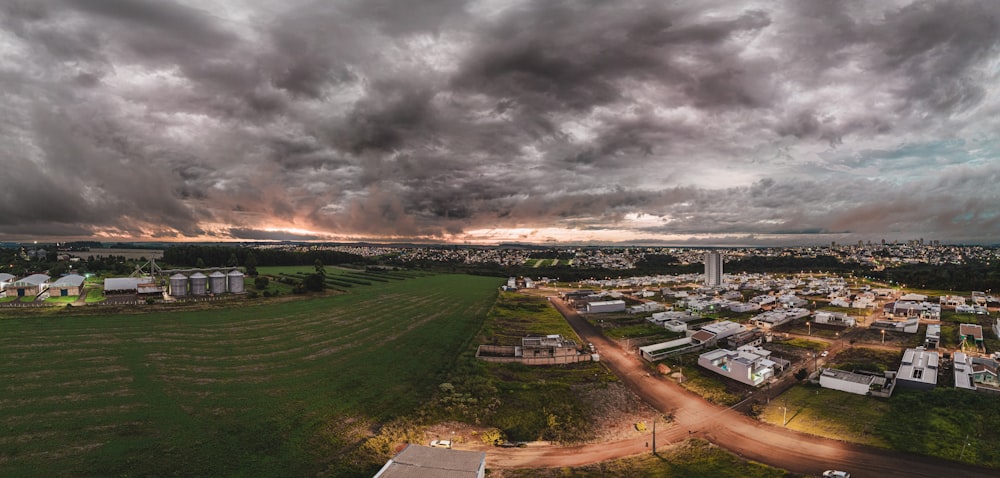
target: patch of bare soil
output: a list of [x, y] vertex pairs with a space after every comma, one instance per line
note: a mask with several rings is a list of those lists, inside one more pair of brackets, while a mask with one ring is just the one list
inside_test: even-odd
[[580, 386], [576, 388], [576, 392], [583, 402], [591, 405], [590, 421], [593, 425], [594, 435], [585, 441], [585, 443], [599, 443], [619, 440], [633, 437], [641, 432], [636, 430], [636, 423], [643, 422], [647, 425], [651, 426], [653, 418], [658, 416], [658, 412], [649, 406], [623, 384], [616, 382], [603, 384]]

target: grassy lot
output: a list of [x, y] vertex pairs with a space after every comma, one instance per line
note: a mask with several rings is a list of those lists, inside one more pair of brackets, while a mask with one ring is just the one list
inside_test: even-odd
[[500, 428], [511, 440], [551, 440], [569, 443], [591, 440], [596, 436], [598, 422], [607, 414], [597, 413], [603, 404], [599, 396], [618, 380], [602, 364], [594, 362], [559, 365], [535, 366], [483, 362], [475, 358], [476, 347], [480, 344], [515, 345], [526, 335], [559, 334], [579, 342], [579, 338], [561, 315], [544, 298], [513, 292], [501, 292], [478, 337], [460, 358], [453, 372], [443, 379], [437, 401], [442, 405], [435, 412], [438, 419], [451, 419]]
[[875, 372], [883, 372], [887, 370], [894, 370], [898, 369], [903, 353], [902, 351], [893, 351], [863, 347], [851, 347], [836, 354], [827, 364], [828, 367], [849, 371], [860, 370], [865, 370]]
[[706, 370], [697, 365], [698, 355], [703, 352], [697, 352], [660, 361], [675, 371], [683, 371], [683, 379], [680, 383], [683, 387], [714, 403], [727, 406], [735, 404], [742, 400], [743, 393], [752, 387], [748, 386]]
[[0, 464], [6, 476], [255, 476], [371, 476], [392, 452], [368, 439], [377, 425], [410, 416], [435, 395], [440, 379], [452, 369], [460, 351], [466, 350], [495, 298], [500, 279], [470, 276], [439, 275], [356, 289], [347, 294], [260, 305], [236, 304], [232, 307], [129, 315], [16, 319], [4, 311], [0, 325], [0, 447]]
[[671, 447], [658, 448], [658, 456], [646, 455], [574, 468], [558, 468], [507, 470], [502, 471], [502, 478], [602, 478], [606, 477], [659, 478], [789, 478], [800, 475], [790, 474], [782, 470], [740, 458], [707, 442], [699, 440], [690, 440]]
[[[875, 425], [886, 415], [890, 404], [886, 401], [809, 385], [796, 385], [768, 404], [760, 416], [761, 421], [781, 426], [783, 418], [788, 421], [786, 427], [816, 435], [888, 448], [888, 441], [875, 433]], [[787, 415], [783, 408], [787, 406]]]
[[825, 389], [812, 385], [797, 385], [769, 403], [761, 415], [761, 420], [781, 426], [783, 417], [782, 407], [787, 405], [788, 428], [831, 438], [867, 444], [903, 451], [928, 455], [985, 466], [1000, 468], [1000, 452], [994, 444], [1000, 439], [1000, 402], [992, 395], [942, 387], [930, 391], [896, 390], [890, 399], [885, 400]]

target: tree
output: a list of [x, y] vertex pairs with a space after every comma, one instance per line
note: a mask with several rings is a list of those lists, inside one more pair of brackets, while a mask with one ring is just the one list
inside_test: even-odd
[[269, 279], [266, 277], [260, 276], [255, 278], [254, 283], [254, 287], [259, 290], [265, 290], [269, 285]]
[[314, 263], [316, 274], [323, 276], [325, 278], [326, 274], [324, 265], [321, 259], [317, 258]]
[[255, 256], [252, 252], [249, 252], [246, 257], [244, 264], [246, 269], [246, 274], [249, 276], [257, 276], [258, 274], [256, 267], [257, 267], [257, 260]]
[[226, 263], [227, 267], [234, 267], [238, 266], [238, 260], [237, 256], [235, 252], [233, 252], [230, 256], [230, 257]]
[[308, 291], [318, 292], [323, 290], [325, 286], [325, 276], [319, 273], [311, 274], [307, 276], [303, 279], [302, 284], [303, 288]]
[[204, 260], [200, 257], [198, 257], [195, 264], [196, 268], [202, 269], [206, 267]]

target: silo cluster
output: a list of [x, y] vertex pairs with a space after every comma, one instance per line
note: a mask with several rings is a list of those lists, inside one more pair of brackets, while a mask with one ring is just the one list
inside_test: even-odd
[[169, 292], [172, 297], [195, 296], [203, 296], [207, 294], [238, 293], [244, 293], [244, 274], [237, 270], [233, 270], [227, 274], [220, 271], [211, 272], [207, 277], [204, 273], [196, 271], [188, 277], [180, 272], [169, 277]]

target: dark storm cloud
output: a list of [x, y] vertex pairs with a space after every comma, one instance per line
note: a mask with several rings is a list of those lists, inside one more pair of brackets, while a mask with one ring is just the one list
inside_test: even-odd
[[711, 236], [739, 242], [749, 237], [908, 234], [990, 238], [1000, 233], [995, 186], [997, 141], [1000, 2], [844, 2], [468, 1], [236, 1], [16, 0], [0, 4], [0, 108], [0, 151], [18, 167], [0, 178], [0, 234], [84, 235], [81, 230], [126, 236], [186, 237], [204, 234], [252, 240], [324, 238], [328, 235], [461, 240], [469, 230], [618, 230], [622, 234]]

